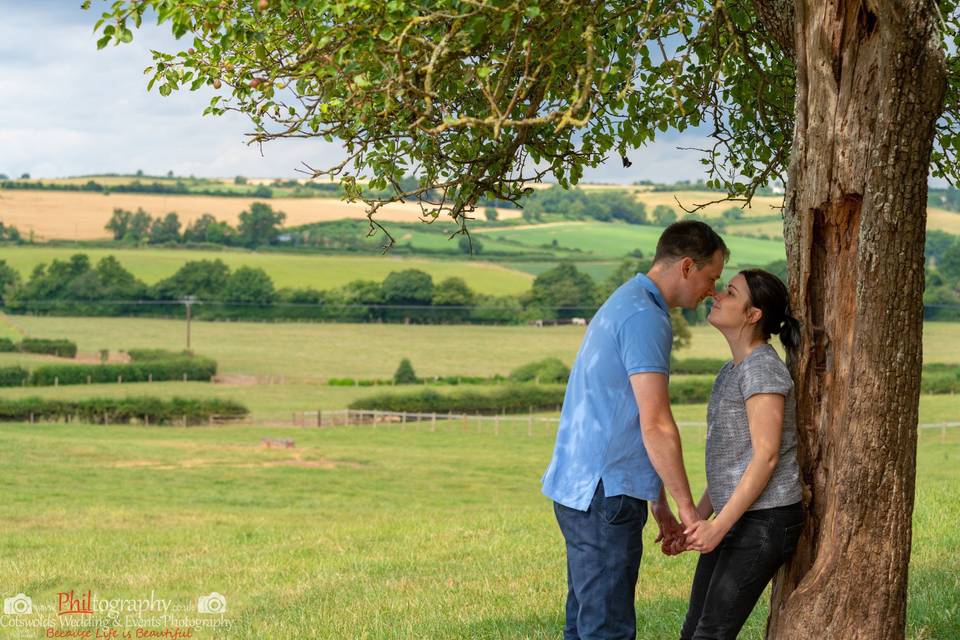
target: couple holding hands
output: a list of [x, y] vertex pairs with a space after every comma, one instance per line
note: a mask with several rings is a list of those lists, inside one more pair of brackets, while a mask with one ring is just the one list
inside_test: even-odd
[[[693, 578], [688, 611], [678, 635], [681, 640], [735, 639], [770, 579], [794, 551], [804, 523], [796, 448], [795, 404], [792, 377], [768, 339], [777, 334], [787, 350], [797, 347], [800, 326], [790, 313], [787, 288], [775, 275], [756, 269], [741, 271], [720, 291], [714, 290], [730, 253], [721, 238], [704, 222], [683, 220], [668, 227], [659, 239], [652, 267], [619, 287], [600, 308], [591, 321], [571, 371], [561, 415], [553, 457], [542, 479], [544, 494], [553, 500], [555, 515], [566, 543], [568, 589], [564, 640], [635, 639], [636, 629], [634, 599], [643, 547], [641, 534], [650, 510], [657, 524], [663, 552], [672, 555], [689, 550], [701, 553]], [[708, 320], [728, 341], [732, 358], [720, 369], [713, 386], [707, 412], [706, 490], [695, 503], [684, 468], [679, 433], [669, 405], [668, 382], [672, 335], [669, 312], [672, 307], [694, 308], [709, 295], [715, 299]], [[668, 493], [677, 505], [676, 516], [667, 501]]]

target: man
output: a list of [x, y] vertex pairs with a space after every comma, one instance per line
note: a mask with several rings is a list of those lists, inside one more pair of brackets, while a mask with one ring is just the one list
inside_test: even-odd
[[[642, 548], [642, 530], [647, 520], [647, 501], [659, 526], [666, 554], [683, 545], [683, 529], [699, 521], [684, 468], [679, 433], [669, 406], [668, 381], [672, 334], [669, 311], [672, 307], [694, 308], [705, 298], [712, 295], [729, 253], [722, 239], [706, 224], [698, 221], [681, 221], [668, 226], [659, 239], [652, 267], [646, 275], [639, 273], [612, 293], [591, 321], [571, 371], [563, 405], [553, 457], [542, 479], [544, 494], [554, 500], [555, 515], [566, 542], [568, 582], [564, 636], [565, 640], [634, 639], [636, 635], [634, 599]], [[667, 502], [664, 485], [676, 502], [682, 526], [677, 522]]]

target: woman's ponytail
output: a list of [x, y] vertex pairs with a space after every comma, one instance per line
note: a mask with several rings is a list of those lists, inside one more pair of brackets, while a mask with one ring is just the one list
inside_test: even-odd
[[793, 350], [800, 344], [800, 323], [792, 314], [789, 307], [789, 294], [786, 286], [777, 276], [760, 269], [749, 269], [741, 272], [747, 283], [751, 304], [763, 312], [759, 325], [764, 339], [769, 339], [771, 335], [779, 335], [782, 343], [787, 350]]

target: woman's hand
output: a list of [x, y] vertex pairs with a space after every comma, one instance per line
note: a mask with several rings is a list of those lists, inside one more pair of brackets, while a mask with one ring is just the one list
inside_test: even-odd
[[692, 550], [702, 553], [710, 553], [717, 547], [728, 531], [722, 525], [718, 525], [715, 520], [700, 520], [685, 530], [684, 534], [686, 537], [686, 548]]

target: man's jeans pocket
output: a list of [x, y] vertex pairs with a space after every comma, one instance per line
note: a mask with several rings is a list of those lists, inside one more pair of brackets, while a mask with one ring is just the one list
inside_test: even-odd
[[602, 517], [604, 522], [608, 525], [614, 526], [631, 522], [636, 518], [641, 507], [645, 510], [645, 502], [641, 500], [625, 495], [616, 495], [602, 498]]

